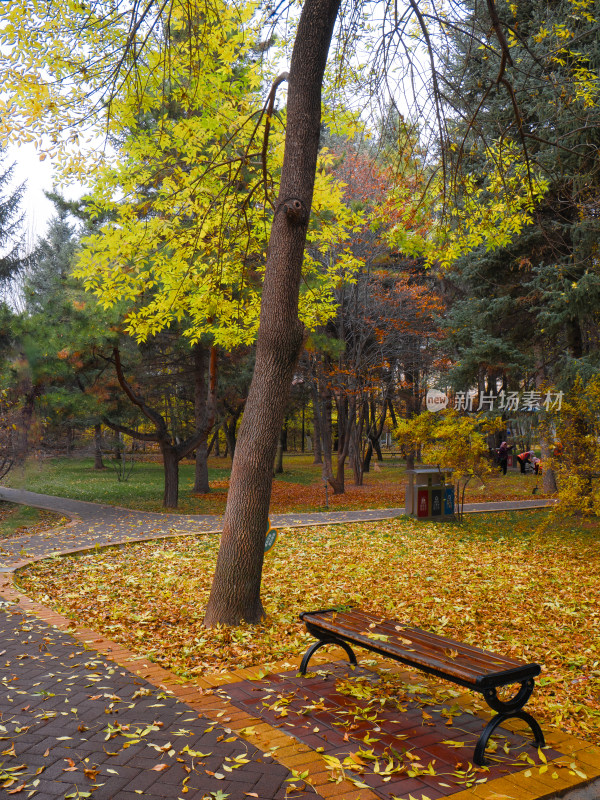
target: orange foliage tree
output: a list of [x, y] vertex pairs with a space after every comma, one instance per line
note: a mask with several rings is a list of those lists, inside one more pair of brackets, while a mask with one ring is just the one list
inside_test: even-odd
[[[435, 318], [442, 310], [441, 300], [434, 290], [432, 278], [427, 275], [418, 262], [390, 249], [385, 235], [397, 221], [411, 219], [409, 192], [402, 192], [403, 202], [398, 203], [397, 177], [390, 168], [377, 163], [369, 154], [350, 149], [337, 156], [335, 164], [336, 175], [345, 185], [344, 201], [362, 215], [350, 241], [343, 242], [327, 256], [335, 260], [339, 252], [349, 250], [360, 265], [358, 273], [347, 281], [342, 273], [335, 293], [339, 308], [336, 318], [308, 341], [304, 361], [305, 374], [312, 390], [315, 419], [315, 432], [322, 440], [324, 476], [337, 494], [344, 492], [346, 460], [350, 461], [356, 485], [362, 484], [364, 471], [368, 470], [373, 450], [381, 457], [379, 442], [388, 413], [395, 420], [394, 402], [400, 403], [404, 412], [411, 413], [418, 408], [423, 380], [435, 359], [435, 344], [441, 336]], [[337, 419], [337, 463], [334, 471], [332, 459], [334, 444], [332, 419], [334, 412]], [[426, 225], [415, 208], [411, 224], [423, 234]], [[406, 185], [415, 188], [413, 179], [404, 178]]]

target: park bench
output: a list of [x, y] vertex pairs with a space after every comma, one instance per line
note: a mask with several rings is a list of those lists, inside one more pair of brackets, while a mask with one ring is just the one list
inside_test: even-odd
[[[357, 663], [351, 645], [359, 646], [378, 654], [482, 694], [491, 709], [498, 713], [488, 722], [475, 747], [473, 761], [478, 767], [485, 764], [485, 749], [493, 731], [507, 719], [519, 718], [528, 724], [534, 736], [534, 746], [541, 747], [546, 744], [539, 724], [523, 709], [534, 688], [534, 679], [541, 671], [540, 665], [509, 658], [392, 620], [358, 610], [340, 611], [330, 609], [302, 613], [300, 617], [309, 632], [319, 640], [309, 647], [301, 662], [300, 673], [305, 676], [311, 656], [321, 647], [327, 644], [335, 644], [346, 652], [352, 665]], [[520, 688], [511, 699], [504, 700], [497, 697], [497, 688], [520, 683]]]

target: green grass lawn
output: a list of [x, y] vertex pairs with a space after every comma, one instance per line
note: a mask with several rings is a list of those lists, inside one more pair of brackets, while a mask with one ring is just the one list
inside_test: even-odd
[[[164, 482], [162, 464], [153, 462], [137, 462], [128, 481], [119, 482], [114, 469], [94, 470], [94, 459], [58, 458], [41, 461], [29, 460], [25, 470], [10, 473], [7, 485], [40, 493], [149, 511], [161, 510]], [[194, 476], [194, 464], [187, 463], [180, 466], [181, 510], [197, 513], [213, 513], [203, 510], [201, 498], [194, 498], [193, 510], [190, 503]], [[212, 481], [227, 479], [229, 475], [229, 468], [211, 468], [209, 475]]]
[[18, 582], [27, 594], [182, 675], [194, 675], [254, 665], [269, 665], [301, 654], [307, 647], [307, 636], [297, 618], [300, 611], [349, 604], [508, 655], [539, 662], [544, 668], [529, 706], [547, 722], [594, 741], [600, 736], [600, 551], [598, 547], [599, 523], [562, 517], [547, 511], [473, 515], [462, 524], [419, 523], [405, 518], [376, 523], [284, 530], [265, 560], [262, 595], [269, 618], [263, 625], [205, 630], [202, 621], [214, 569], [219, 539], [215, 536], [199, 536], [148, 543], [41, 562], [18, 573]]
[[45, 530], [60, 525], [66, 520], [59, 515], [49, 511], [4, 502], [0, 502], [0, 539], [11, 537], [26, 530], [30, 532]]
[[[164, 485], [162, 463], [138, 460], [129, 479], [119, 483], [114, 469], [94, 470], [92, 459], [68, 458], [39, 460], [30, 460], [25, 469], [9, 473], [6, 485], [41, 493], [147, 511], [161, 511]], [[404, 503], [405, 470], [404, 461], [386, 455], [384, 461], [365, 474], [362, 486], [354, 486], [351, 469], [346, 470], [346, 492], [335, 497], [329, 488], [327, 495], [328, 507], [332, 510], [352, 510], [366, 508], [401, 507]], [[271, 512], [307, 512], [326, 509], [326, 495], [320, 465], [314, 465], [312, 454], [289, 455], [284, 458], [284, 474], [275, 475], [271, 500]], [[179, 511], [183, 513], [220, 514], [225, 508], [230, 470], [230, 459], [210, 458], [209, 465], [210, 494], [198, 495], [193, 494], [194, 464], [186, 461], [180, 465]], [[511, 473], [504, 477], [494, 472], [483, 486], [476, 480], [467, 487], [466, 502], [508, 499], [530, 499], [537, 480], [534, 476]]]

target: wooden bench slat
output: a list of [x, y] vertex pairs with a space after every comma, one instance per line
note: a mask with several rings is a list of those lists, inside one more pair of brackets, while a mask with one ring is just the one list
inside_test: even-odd
[[358, 611], [351, 614], [347, 612], [337, 612], [337, 620], [341, 617], [344, 621], [353, 617], [362, 618], [368, 625], [373, 622], [388, 628], [396, 635], [402, 635], [403, 630], [415, 635], [424, 642], [430, 642], [433, 648], [440, 648], [451, 647], [467, 654], [472, 654], [473, 658], [477, 660], [488, 659], [491, 664], [510, 668], [526, 664], [523, 660], [500, 655], [488, 650], [438, 634], [429, 632], [407, 624], [393, 620], [378, 618], [365, 612]]
[[[364, 622], [367, 626], [375, 622], [377, 627], [372, 630], [380, 630], [391, 636], [408, 638], [417, 643], [425, 649], [429, 649], [444, 661], [448, 658], [445, 650], [454, 650], [459, 654], [451, 660], [455, 663], [462, 663], [463, 659], [467, 661], [470, 666], [477, 669], [481, 675], [486, 674], [491, 670], [499, 672], [525, 666], [526, 662], [516, 659], [499, 656], [492, 652], [448, 638], [390, 620], [377, 621], [377, 618], [366, 614], [362, 614]], [[335, 619], [348, 628], [352, 627], [353, 616], [341, 612]]]
[[[488, 686], [497, 686], [520, 681], [539, 674], [539, 665], [517, 660], [498, 657], [494, 653], [411, 627], [402, 625], [400, 631], [396, 631], [397, 623], [364, 613], [332, 612], [308, 612], [301, 616], [306, 624], [329, 632], [332, 636], [339, 635], [353, 643], [395, 658], [409, 665], [414, 665], [441, 676], [445, 675], [468, 687], [482, 689]], [[376, 636], [382, 635], [389, 636], [387, 641], [372, 638], [369, 634]], [[400, 638], [407, 639], [408, 643], [400, 642]]]
[[[347, 629], [340, 631], [341, 626], [326, 620], [317, 620], [314, 624], [319, 628], [335, 637], [336, 633], [341, 633], [343, 638], [352, 644], [360, 645], [385, 655], [389, 655], [409, 665], [413, 664], [438, 673], [448, 673], [462, 683], [471, 686], [475, 686], [480, 673], [466, 668], [457, 669], [456, 665], [426, 655], [415, 650], [400, 646], [396, 643], [373, 640], [358, 630]], [[303, 618], [307, 625], [312, 624], [308, 616]]]
[[388, 631], [390, 635], [398, 637], [404, 635], [429, 647], [433, 650], [441, 652], [449, 648], [456, 650], [463, 656], [472, 658], [474, 663], [478, 663], [500, 667], [507, 669], [523, 665], [525, 662], [517, 659], [500, 656], [490, 651], [446, 637], [392, 620], [379, 620], [374, 616], [363, 613], [359, 615], [352, 615], [342, 612], [337, 615], [336, 619], [348, 627], [352, 626], [353, 619], [362, 617], [364, 624], [368, 626], [375, 623], [377, 628]]
[[404, 636], [437, 653], [446, 655], [445, 650], [455, 650], [459, 655], [453, 658], [455, 662], [464, 659], [483, 673], [488, 672], [491, 667], [498, 671], [522, 666], [524, 662], [496, 657], [493, 653], [468, 645], [463, 644], [447, 637], [443, 637], [443, 642], [436, 641], [437, 636], [417, 628], [407, 626], [400, 631], [396, 630], [396, 626], [389, 623], [385, 623], [377, 628], [399, 636]]

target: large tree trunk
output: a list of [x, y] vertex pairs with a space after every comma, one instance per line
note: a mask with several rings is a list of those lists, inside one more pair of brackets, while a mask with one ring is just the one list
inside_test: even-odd
[[260, 590], [276, 442], [282, 424], [294, 370], [302, 343], [303, 329], [298, 317], [299, 284], [314, 185], [320, 133], [322, 82], [331, 38], [340, 0], [306, 0], [300, 18], [291, 63], [287, 104], [286, 142], [280, 189], [268, 247], [254, 373], [241, 425], [232, 468], [229, 493], [215, 574], [205, 617], [205, 625], [259, 622], [264, 616]]
[[556, 494], [558, 490], [554, 471], [550, 468], [550, 461], [552, 450], [547, 438], [541, 435], [540, 440], [541, 459], [543, 472], [542, 475], [542, 490], [544, 494]]
[[178, 502], [178, 498], [179, 478], [178, 473], [180, 457], [176, 448], [166, 441], [160, 443], [163, 460], [164, 478], [164, 485], [163, 506], [166, 508], [177, 508]]
[[94, 426], [94, 470], [102, 470], [105, 468], [102, 457], [102, 425], [99, 423]]

